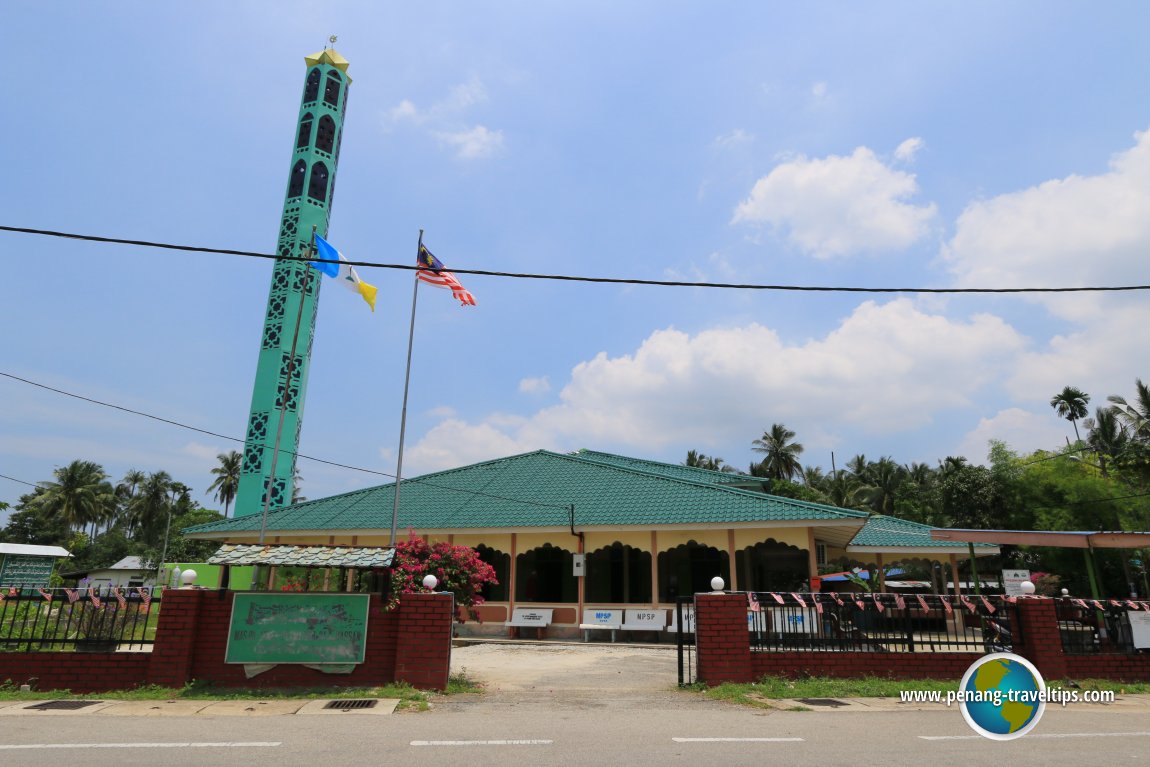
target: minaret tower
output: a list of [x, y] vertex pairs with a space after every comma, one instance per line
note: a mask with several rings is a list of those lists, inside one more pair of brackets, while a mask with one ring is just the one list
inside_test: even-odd
[[[276, 261], [273, 270], [247, 430], [241, 477], [234, 511], [235, 517], [263, 512], [266, 492], [269, 510], [290, 504], [320, 286], [319, 275], [303, 261]], [[326, 238], [333, 197], [342, 130], [351, 78], [347, 74], [348, 62], [332, 48], [304, 58], [308, 66], [297, 124], [286, 195], [277, 246], [278, 256], [307, 257], [313, 230]], [[272, 468], [277, 432], [281, 433], [273, 477]]]

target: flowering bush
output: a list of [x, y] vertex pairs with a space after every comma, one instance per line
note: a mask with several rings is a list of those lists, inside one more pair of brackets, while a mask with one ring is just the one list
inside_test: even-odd
[[475, 620], [479, 619], [476, 607], [485, 601], [480, 592], [485, 585], [498, 583], [494, 569], [480, 559], [475, 549], [443, 542], [431, 545], [412, 533], [408, 539], [397, 544], [391, 572], [391, 585], [388, 610], [400, 603], [403, 594], [425, 592], [422, 582], [426, 574], [434, 575], [438, 580], [437, 590], [453, 592], [461, 621], [469, 614]]

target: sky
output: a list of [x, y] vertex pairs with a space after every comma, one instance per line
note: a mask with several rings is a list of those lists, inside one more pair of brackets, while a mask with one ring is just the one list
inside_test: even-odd
[[[448, 268], [738, 284], [934, 288], [1076, 287], [1150, 285], [1150, 46], [1150, 5], [1142, 2], [627, 2], [273, 2], [4, 4], [0, 14], [6, 57], [0, 225], [269, 253], [275, 246], [308, 56], [335, 34], [352, 82], [328, 240], [354, 261], [413, 264], [419, 235]], [[421, 289], [416, 320], [403, 475], [408, 476], [538, 449], [592, 449], [679, 463], [693, 448], [745, 470], [756, 457], [750, 443], [779, 422], [796, 432], [803, 465], [840, 468], [854, 454], [933, 464], [951, 454], [983, 463], [991, 438], [1022, 452], [1061, 447], [1073, 432], [1048, 403], [1067, 384], [1090, 393], [1092, 409], [1147, 377], [1148, 291], [1046, 295], [807, 293], [542, 281], [459, 274], [479, 305], [463, 308], [445, 291]], [[269, 260], [104, 244], [1, 232], [0, 373], [243, 440], [272, 269]], [[351, 292], [323, 288], [299, 446], [303, 454], [383, 473], [395, 473], [412, 289], [411, 272], [359, 267], [380, 294], [374, 314]], [[73, 459], [95, 460], [116, 481], [128, 470], [167, 471], [207, 507], [215, 457], [239, 443], [113, 410], [0, 375], [0, 475], [0, 501], [11, 503]], [[389, 481], [383, 476], [301, 460], [302, 494], [314, 499]]]

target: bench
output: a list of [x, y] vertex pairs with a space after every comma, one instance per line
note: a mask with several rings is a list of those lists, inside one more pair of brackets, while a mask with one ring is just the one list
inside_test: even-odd
[[518, 607], [514, 609], [511, 621], [505, 622], [505, 626], [517, 629], [528, 628], [536, 628], [538, 638], [542, 638], [543, 631], [552, 621], [552, 608], [526, 608]]
[[[684, 623], [683, 632], [689, 634], [695, 634], [695, 616], [693, 607], [683, 608]], [[665, 630], [669, 633], [673, 633], [677, 634], [679, 632], [678, 619], [678, 609], [674, 608], [670, 610], [670, 622]]]
[[616, 641], [616, 632], [622, 627], [623, 619], [622, 610], [602, 609], [584, 609], [583, 619], [579, 626], [583, 632], [584, 642], [588, 641], [589, 632], [593, 630], [611, 630], [611, 642]]
[[656, 632], [656, 637], [663, 631], [667, 623], [667, 611], [663, 609], [645, 608], [638, 609], [626, 609], [622, 630], [627, 631], [651, 631]]

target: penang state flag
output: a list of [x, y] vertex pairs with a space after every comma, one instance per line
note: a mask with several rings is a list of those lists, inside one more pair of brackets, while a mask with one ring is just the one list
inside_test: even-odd
[[417, 279], [433, 286], [451, 290], [454, 297], [459, 300], [463, 306], [476, 306], [476, 301], [472, 294], [464, 288], [455, 276], [445, 268], [443, 264], [424, 246], [420, 243], [419, 250]]
[[350, 290], [361, 295], [374, 312], [375, 301], [377, 293], [377, 288], [361, 280], [342, 254], [319, 235], [314, 235], [318, 256], [326, 262], [309, 262], [310, 266], [330, 277], [335, 278]]

